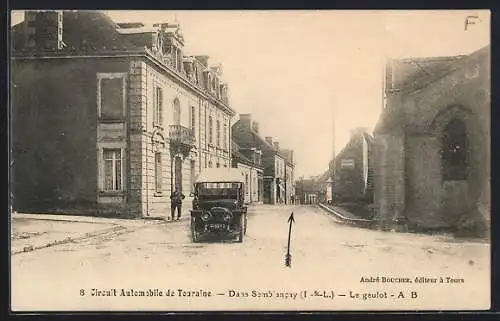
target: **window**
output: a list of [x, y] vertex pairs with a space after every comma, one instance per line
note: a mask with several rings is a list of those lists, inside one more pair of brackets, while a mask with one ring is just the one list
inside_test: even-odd
[[155, 33], [153, 37], [154, 41], [153, 41], [155, 45], [155, 49], [161, 52], [163, 48], [162, 43], [162, 37], [159, 33]]
[[183, 55], [181, 50], [177, 50], [176, 52], [177, 60], [177, 69], [179, 72], [183, 72], [183, 68], [182, 59]]
[[102, 120], [120, 121], [124, 119], [125, 105], [125, 78], [124, 74], [98, 74], [98, 107], [99, 115]]
[[220, 147], [221, 143], [220, 145], [220, 122], [218, 119], [216, 122], [216, 131], [217, 131], [216, 133], [217, 147]]
[[180, 125], [181, 119], [181, 112], [180, 103], [178, 99], [176, 98], [173, 103], [173, 120], [175, 125]]
[[193, 135], [195, 135], [196, 121], [195, 107], [193, 106], [191, 106], [191, 116], [190, 127]]
[[466, 129], [464, 123], [457, 119], [452, 119], [446, 126], [443, 133], [442, 146], [442, 166], [443, 180], [462, 180], [466, 179], [467, 159]]
[[212, 144], [213, 142], [213, 123], [212, 116], [209, 116], [209, 121], [208, 128], [209, 134], [208, 132], [209, 138], [209, 144]]
[[198, 84], [199, 82], [198, 72], [198, 68], [196, 67], [196, 63], [194, 63], [194, 67], [193, 71], [195, 83]]
[[227, 125], [225, 122], [224, 126], [223, 137], [223, 145], [224, 149], [227, 149], [228, 142], [227, 141]]
[[210, 82], [210, 78], [209, 73], [204, 73], [204, 88], [208, 90], [209, 88]]
[[162, 115], [163, 105], [163, 92], [161, 87], [156, 86], [154, 90], [154, 95], [153, 99], [154, 103], [153, 102], [154, 107], [154, 111], [153, 116], [154, 117], [153, 121], [155, 125], [162, 125], [163, 119]]
[[249, 182], [248, 175], [247, 173], [245, 176], [245, 194], [249, 195], [248, 194], [249, 192], [248, 187], [249, 183], [248, 185]]
[[104, 169], [104, 182], [103, 186], [105, 191], [122, 191], [123, 180], [122, 173], [123, 173], [122, 166], [122, 154], [121, 149], [103, 149]]
[[154, 166], [155, 172], [155, 187], [156, 193], [161, 193], [162, 191], [162, 169], [161, 154], [160, 152], [156, 152], [155, 155], [155, 168]]

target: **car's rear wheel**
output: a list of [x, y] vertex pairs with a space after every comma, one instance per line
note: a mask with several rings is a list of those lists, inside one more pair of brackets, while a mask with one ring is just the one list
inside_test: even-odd
[[199, 241], [200, 236], [198, 231], [196, 229], [195, 223], [195, 219], [193, 216], [191, 219], [191, 226], [190, 224], [191, 231], [192, 241], [196, 243], [196, 242], [200, 242]]

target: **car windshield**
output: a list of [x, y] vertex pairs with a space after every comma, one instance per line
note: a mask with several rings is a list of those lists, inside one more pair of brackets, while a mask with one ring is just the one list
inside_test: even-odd
[[241, 187], [241, 183], [221, 182], [209, 182], [205, 183], [201, 183], [197, 184], [197, 191], [199, 197], [207, 197], [214, 198], [212, 197], [223, 198], [237, 198], [239, 189]]

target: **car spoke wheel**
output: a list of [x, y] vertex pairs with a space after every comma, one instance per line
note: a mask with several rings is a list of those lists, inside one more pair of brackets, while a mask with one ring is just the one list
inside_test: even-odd
[[192, 241], [196, 243], [197, 242], [199, 241], [199, 233], [200, 232], [196, 231], [195, 224], [195, 218], [191, 218], [191, 231]]
[[243, 242], [244, 234], [245, 234], [244, 229], [244, 218], [242, 214], [240, 217], [240, 221], [239, 232], [238, 241], [239, 243]]

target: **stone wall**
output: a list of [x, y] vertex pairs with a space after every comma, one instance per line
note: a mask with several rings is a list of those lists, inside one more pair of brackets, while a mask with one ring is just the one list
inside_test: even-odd
[[406, 206], [405, 214], [410, 224], [431, 228], [441, 228], [447, 225], [440, 215], [440, 208], [443, 197], [441, 187], [441, 166], [440, 143], [437, 137], [429, 135], [415, 135], [407, 138], [406, 145], [406, 172], [407, 180], [406, 185], [407, 189]]
[[394, 222], [402, 217], [405, 206], [405, 163], [404, 138], [402, 135], [382, 134], [375, 134], [374, 141], [374, 154], [376, 167], [374, 168], [375, 184], [375, 201], [376, 217], [381, 223], [382, 227], [387, 227], [392, 226]]
[[257, 202], [259, 198], [258, 194], [259, 190], [259, 185], [258, 187], [259, 182], [258, 177], [259, 177], [259, 173], [262, 174], [262, 170], [256, 168], [252, 166], [237, 162], [237, 168], [243, 171], [244, 177], [248, 176], [248, 183], [245, 191], [245, 202], [250, 203]]
[[[80, 213], [90, 215], [98, 214], [97, 194], [98, 186], [98, 152], [96, 148], [97, 134], [97, 73], [106, 72], [128, 72], [128, 64], [124, 59], [118, 58], [86, 59], [12, 60], [12, 108], [13, 178], [14, 209], [23, 212], [57, 212]], [[107, 208], [119, 214], [123, 212], [123, 202], [116, 206], [104, 203], [102, 209]]]
[[[400, 92], [389, 96], [388, 108], [401, 111], [392, 123], [393, 127], [379, 128], [374, 147], [376, 184], [375, 197], [379, 219], [387, 221], [404, 212], [409, 224], [424, 229], [444, 228], [459, 229], [463, 226], [482, 226], [489, 221], [490, 156], [490, 58], [488, 50], [483, 49], [457, 62], [450, 72], [441, 78], [430, 81], [426, 87], [410, 92]], [[456, 117], [465, 124], [467, 137], [467, 179], [460, 181], [444, 181], [442, 176], [441, 143], [444, 128], [448, 122]], [[404, 140], [399, 139], [398, 127], [405, 136]]]

